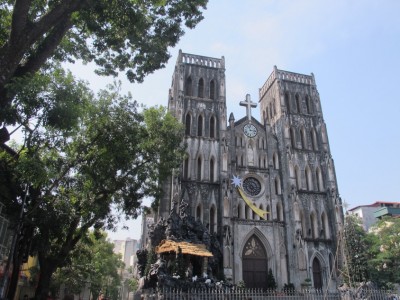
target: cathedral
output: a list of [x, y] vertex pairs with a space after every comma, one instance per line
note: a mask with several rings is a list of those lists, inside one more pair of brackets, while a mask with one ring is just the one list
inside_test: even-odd
[[[268, 275], [271, 271], [279, 289], [290, 283], [297, 289], [307, 286], [326, 289], [334, 289], [338, 282], [338, 268], [341, 264], [339, 237], [343, 224], [342, 202], [339, 196], [334, 164], [330, 151], [328, 137], [314, 75], [306, 75], [280, 70], [276, 66], [259, 90], [258, 101], [252, 99], [250, 95], [245, 95], [237, 104], [243, 106], [243, 116], [228, 115], [226, 107], [225, 59], [189, 54], [180, 51], [174, 71], [168, 97], [168, 109], [185, 127], [184, 141], [187, 145], [187, 153], [179, 174], [164, 183], [164, 195], [160, 202], [158, 218], [167, 218], [173, 204], [171, 199], [177, 194], [188, 203], [191, 214], [207, 226], [209, 232], [218, 237], [223, 255], [221, 266], [225, 278], [235, 283], [244, 282], [247, 287], [266, 287]], [[258, 108], [260, 114], [259, 121], [253, 116]]]

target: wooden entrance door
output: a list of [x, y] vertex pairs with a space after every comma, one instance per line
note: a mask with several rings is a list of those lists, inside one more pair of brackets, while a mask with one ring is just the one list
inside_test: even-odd
[[242, 259], [243, 280], [247, 288], [267, 288], [267, 278], [268, 264], [267, 259], [266, 252], [262, 244], [258, 238], [254, 235], [246, 242], [243, 252]]
[[316, 258], [314, 258], [312, 265], [313, 276], [314, 288], [317, 289], [322, 289], [323, 285], [322, 276], [322, 271], [320, 263], [318, 259]]

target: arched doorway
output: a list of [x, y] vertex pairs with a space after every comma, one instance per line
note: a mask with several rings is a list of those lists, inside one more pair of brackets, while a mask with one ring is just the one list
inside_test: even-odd
[[318, 258], [314, 258], [312, 265], [313, 278], [314, 286], [315, 289], [322, 289], [323, 285], [322, 276], [322, 271], [320, 261], [319, 262]]
[[244, 247], [242, 258], [243, 281], [244, 281], [247, 288], [267, 288], [267, 280], [268, 263], [265, 249], [263, 245], [257, 236], [254, 235], [249, 238]]

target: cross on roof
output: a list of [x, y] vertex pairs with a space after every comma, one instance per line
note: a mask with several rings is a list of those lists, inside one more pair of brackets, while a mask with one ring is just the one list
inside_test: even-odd
[[241, 101], [240, 104], [242, 106], [246, 106], [246, 112], [249, 122], [251, 119], [251, 107], [255, 108], [256, 106], [257, 108], [257, 103], [251, 102], [250, 95], [248, 94], [246, 94], [246, 99], [245, 101]]

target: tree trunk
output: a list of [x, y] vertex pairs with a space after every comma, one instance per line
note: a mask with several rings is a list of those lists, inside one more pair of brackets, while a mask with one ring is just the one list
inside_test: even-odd
[[15, 294], [19, 278], [19, 277], [21, 262], [20, 256], [18, 254], [14, 256], [13, 263], [13, 267], [12, 274], [10, 280], [9, 286], [8, 287], [6, 299], [14, 299]]
[[47, 296], [48, 296], [51, 279], [52, 275], [56, 269], [57, 265], [56, 261], [44, 258], [40, 258], [41, 255], [39, 253], [40, 271], [38, 285], [35, 292], [35, 299], [40, 300], [46, 300]]

